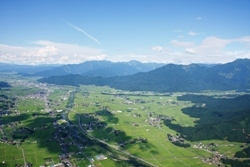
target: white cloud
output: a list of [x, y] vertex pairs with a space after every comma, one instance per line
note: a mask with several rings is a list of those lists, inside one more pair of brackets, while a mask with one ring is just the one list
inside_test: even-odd
[[237, 58], [235, 54], [228, 54], [228, 52], [224, 50], [227, 45], [233, 42], [233, 40], [222, 39], [212, 36], [204, 39], [200, 44], [201, 45], [194, 46], [189, 48], [185, 48], [185, 53], [193, 56], [192, 60], [195, 62], [206, 63], [222, 63], [235, 60]]
[[[157, 59], [167, 63], [177, 63], [181, 64], [200, 63], [225, 63], [233, 61], [236, 59], [241, 58], [249, 58], [250, 60], [250, 51], [248, 48], [244, 48], [244, 45], [250, 48], [250, 36], [240, 37], [242, 38], [230, 39], [224, 39], [213, 36], [209, 36], [201, 41], [200, 44], [196, 45], [192, 42], [173, 40], [169, 43], [174, 46], [178, 47], [178, 50], [183, 47], [183, 51], [174, 51], [166, 53], [160, 52], [156, 55], [159, 58]], [[241, 49], [235, 50], [230, 50], [230, 46], [233, 46], [234, 43], [243, 45]], [[162, 48], [163, 51], [166, 48]]]
[[[37, 46], [31, 47], [23, 47], [0, 44], [0, 62], [23, 64], [75, 64], [90, 60], [100, 60], [123, 61], [137, 60], [144, 62], [151, 62], [174, 63], [182, 64], [199, 63], [224, 63], [232, 61], [238, 58], [250, 58], [250, 36], [248, 36], [232, 39], [224, 39], [213, 36], [209, 36], [201, 40], [199, 44], [195, 44], [194, 42], [186, 41], [172, 40], [165, 47], [161, 46], [155, 46], [144, 49], [135, 50], [134, 52], [128, 49], [119, 50], [115, 53], [111, 51], [103, 51], [99, 49], [73, 44], [59, 43], [42, 40], [32, 42]], [[237, 46], [237, 50], [233, 49], [235, 43]], [[171, 47], [171, 50], [167, 49]]]
[[188, 53], [192, 54], [196, 54], [196, 51], [192, 48], [186, 48], [185, 52]]
[[[203, 63], [225, 63], [233, 61], [238, 58], [250, 58], [250, 51], [245, 51], [241, 50], [235, 51], [230, 51], [226, 50], [226, 46], [236, 41], [233, 40], [221, 39], [217, 37], [206, 37], [199, 45], [195, 45], [191, 42], [182, 42], [174, 40], [169, 43], [174, 44], [179, 47], [175, 51], [174, 48], [170, 51], [167, 47], [159, 46], [155, 46], [151, 47], [149, 52], [139, 53], [125, 53], [121, 54], [117, 53], [115, 56], [111, 56], [107, 57], [107, 59], [115, 62], [120, 61], [124, 61], [137, 60], [143, 62], [152, 62], [171, 63], [180, 64]], [[180, 52], [181, 47], [184, 49]]]
[[36, 47], [27, 47], [13, 46], [0, 44], [0, 62], [10, 63], [23, 64], [67, 64], [80, 63], [89, 60], [102, 60], [106, 58], [107, 57], [101, 50], [93, 48], [87, 47], [82, 46], [74, 44], [58, 43], [49, 41], [45, 41], [41, 40], [39, 41], [34, 41], [33, 43], [39, 45]]
[[[158, 54], [151, 55], [147, 55], [147, 59], [152, 60], [159, 62], [170, 63], [184, 64], [199, 63], [225, 63], [233, 61], [239, 58], [250, 58], [250, 50], [244, 48], [244, 45], [250, 48], [250, 36], [243, 37], [234, 39], [224, 39], [213, 36], [209, 36], [202, 40], [199, 44], [195, 45], [193, 42], [185, 41], [172, 40], [169, 44], [175, 47], [179, 47], [175, 50], [171, 50], [171, 52], [155, 52]], [[234, 43], [243, 45], [242, 49], [234, 50], [229, 50]], [[167, 49], [161, 46], [161, 50], [165, 50]], [[180, 49], [184, 49], [181, 52]]]
[[152, 50], [158, 52], [162, 52], [163, 50], [164, 49], [160, 46], [155, 46], [151, 48]]
[[55, 55], [59, 53], [57, 53], [58, 49], [56, 47], [47, 45], [48, 46], [42, 47], [44, 48], [39, 49], [35, 55], [35, 56], [42, 57], [54, 56]]
[[237, 42], [243, 43], [244, 44], [249, 47], [250, 47], [250, 36], [244, 36], [246, 37], [242, 37], [235, 40]]
[[225, 47], [227, 45], [233, 42], [233, 40], [222, 39], [212, 36], [205, 38], [198, 47], [197, 45], [196, 48], [197, 52], [203, 53], [203, 54], [207, 53], [211, 53], [216, 54], [223, 52], [222, 51]]
[[90, 39], [99, 44], [100, 44], [99, 40], [92, 36], [88, 33], [82, 29], [68, 22], [66, 22], [69, 26], [78, 31], [81, 32]]
[[187, 33], [188, 35], [193, 36], [199, 35], [198, 34], [198, 33], [191, 31]]

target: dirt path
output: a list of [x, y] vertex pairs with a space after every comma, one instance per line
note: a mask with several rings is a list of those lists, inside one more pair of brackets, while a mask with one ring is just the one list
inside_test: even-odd
[[161, 143], [148, 131], [149, 134], [154, 138], [156, 142], [160, 144], [171, 156], [178, 161], [187, 166], [189, 167], [191, 166], [187, 164], [179, 159], [174, 155]]
[[17, 145], [17, 148], [21, 150], [22, 152], [24, 163], [25, 166], [26, 162], [24, 151], [23, 149], [18, 146], [20, 145]]
[[[145, 146], [144, 144], [143, 146], [154, 160], [155, 162], [162, 166], [165, 166], [162, 164], [158, 161], [157, 162], [157, 158], [156, 160], [155, 158], [148, 150]], [[141, 131], [138, 131], [138, 128], [137, 131], [137, 132], [141, 133]]]

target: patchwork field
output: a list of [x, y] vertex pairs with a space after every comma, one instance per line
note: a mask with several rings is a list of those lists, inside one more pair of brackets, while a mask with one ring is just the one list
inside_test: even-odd
[[[90, 165], [101, 166], [156, 166], [163, 167], [179, 166], [200, 167], [239, 164], [249, 165], [249, 158], [243, 157], [235, 158], [235, 154], [248, 156], [248, 152], [244, 152], [249, 146], [250, 136], [248, 94], [241, 92], [219, 92], [221, 91], [194, 93], [177, 93], [131, 92], [112, 89], [108, 87], [84, 86], [77, 87], [44, 85], [24, 81], [20, 83], [14, 81], [11, 88], [1, 90], [2, 101], [1, 105], [6, 107], [1, 110], [0, 125], [1, 130], [0, 157], [0, 166], [22, 166], [26, 164], [32, 164], [32, 166], [51, 165], [62, 163], [66, 166], [74, 165], [79, 166], [86, 166]], [[229, 159], [236, 159], [233, 163], [225, 161]], [[9, 108], [8, 103], [14, 104]]]

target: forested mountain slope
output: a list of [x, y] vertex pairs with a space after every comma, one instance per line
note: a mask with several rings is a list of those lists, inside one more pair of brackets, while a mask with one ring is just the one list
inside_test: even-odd
[[138, 73], [128, 76], [120, 76], [104, 78], [102, 77], [89, 77], [77, 75], [73, 75], [57, 76], [39, 79], [40, 82], [45, 82], [53, 84], [68, 85], [77, 85], [81, 84], [86, 85], [92, 84], [100, 86], [106, 85], [114, 88], [126, 90], [137, 91], [152, 91], [163, 92], [170, 91], [168, 92], [183, 91], [191, 91], [214, 90], [230, 90], [234, 89], [241, 90], [245, 90], [250, 89], [250, 59], [238, 59], [233, 62], [217, 65], [210, 67], [203, 66], [195, 64], [187, 65], [181, 65], [169, 64], [151, 71], [147, 72], [142, 72]]

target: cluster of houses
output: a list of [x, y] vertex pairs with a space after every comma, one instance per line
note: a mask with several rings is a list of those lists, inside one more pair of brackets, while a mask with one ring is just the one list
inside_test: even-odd
[[140, 142], [147, 143], [147, 139], [145, 138], [138, 137], [129, 141], [130, 144], [137, 143], [142, 143]]
[[0, 139], [0, 143], [4, 143], [16, 145], [14, 144], [20, 144], [20, 141], [7, 138], [8, 137], [3, 137], [1, 138]]
[[43, 166], [45, 165], [38, 166], [41, 167], [64, 167], [66, 166], [62, 163], [58, 163], [56, 164], [52, 164], [48, 166], [49, 165]]
[[180, 136], [169, 134], [167, 134], [169, 141], [174, 142], [184, 142], [185, 140], [185, 139], [180, 137]]
[[76, 153], [72, 152], [69, 152], [69, 147], [76, 144], [74, 141], [70, 142], [67, 140], [71, 134], [72, 132], [65, 126], [61, 126], [54, 121], [53, 124], [56, 129], [56, 130], [53, 135], [53, 140], [57, 141], [61, 149], [62, 153], [63, 154], [59, 155], [59, 158], [61, 162], [64, 165], [68, 167], [72, 167], [73, 166], [70, 161], [70, 158]]
[[[222, 163], [221, 159], [227, 159], [228, 157], [216, 151], [214, 151], [214, 148], [218, 146], [218, 144], [213, 143], [207, 144], [209, 145], [205, 145], [202, 143], [196, 143], [198, 144], [194, 144], [193, 147], [194, 148], [206, 150], [208, 152], [213, 153], [213, 155], [212, 156], [208, 158], [204, 157], [201, 157], [201, 160], [205, 163], [209, 164], [213, 165], [212, 164], [220, 167], [224, 167], [226, 166]], [[212, 152], [211, 150], [212, 147]]]
[[[67, 166], [67, 167], [71, 167], [75, 166], [70, 161], [72, 156], [74, 155], [78, 155], [83, 154], [83, 149], [87, 147], [83, 146], [83, 140], [85, 140], [81, 138], [78, 131], [74, 128], [67, 124], [62, 125], [57, 123], [59, 121], [54, 121], [53, 124], [56, 129], [56, 130], [54, 133], [53, 140], [57, 141], [60, 146], [62, 153], [59, 157], [61, 164]], [[82, 124], [91, 127], [95, 127], [95, 125], [99, 127], [101, 127], [101, 125], [99, 121], [95, 118], [93, 114], [84, 114], [85, 117], [89, 119], [91, 119], [89, 124]], [[108, 158], [103, 155], [99, 155], [95, 157], [95, 158], [99, 160], [107, 159]], [[76, 150], [73, 152], [69, 152], [69, 147], [72, 147], [70, 146], [74, 146], [80, 150], [76, 151]], [[85, 158], [83, 158], [78, 158], [78, 160], [81, 160]]]
[[[64, 166], [68, 167], [72, 167], [74, 166], [70, 161], [72, 156], [74, 155], [78, 155], [83, 154], [83, 149], [87, 147], [84, 147], [83, 144], [83, 139], [79, 136], [79, 132], [69, 125], [65, 126], [63, 126], [57, 123], [55, 120], [53, 124], [56, 129], [56, 130], [54, 133], [54, 140], [56, 140], [59, 144], [61, 148], [63, 154], [59, 155], [60, 162], [61, 162], [59, 167], [64, 167]], [[82, 125], [91, 127], [96, 125], [96, 126], [100, 127], [101, 125], [97, 118], [95, 118], [94, 114], [84, 114], [84, 117], [90, 119], [91, 119], [89, 124], [84, 124]], [[73, 145], [77, 147], [79, 150], [80, 151], [71, 152], [70, 153], [68, 148]], [[97, 155], [94, 157], [98, 160], [104, 160], [108, 158], [102, 154], [98, 155]], [[93, 163], [94, 162], [94, 158], [90, 158], [89, 160]], [[79, 158], [76, 160], [82, 160], [85, 158]], [[70, 142], [69, 143], [69, 138], [72, 141]], [[58, 166], [54, 166], [52, 167], [56, 167]]]
[[[15, 121], [17, 122], [13, 122], [6, 124], [1, 124], [0, 127], [0, 133], [2, 133], [2, 137], [0, 139], [0, 143], [15, 144], [21, 143], [20, 142], [20, 141], [15, 139], [22, 139], [26, 138], [28, 134], [33, 133], [33, 132], [34, 131], [29, 128], [21, 128], [23, 127], [18, 128], [21, 123], [20, 121]], [[9, 128], [11, 128], [11, 134], [9, 129]], [[19, 138], [18, 136], [19, 134]]]
[[[106, 127], [106, 123], [102, 122], [101, 122], [99, 118], [97, 118], [95, 114], [91, 114], [90, 113], [86, 114], [83, 114], [83, 117], [89, 121], [86, 121], [86, 123], [82, 123], [82, 126], [88, 131], [86, 132], [90, 132], [94, 129], [104, 128]], [[106, 112], [107, 111], [103, 111], [101, 112], [105, 112], [104, 114], [106, 113]]]
[[150, 124], [149, 125], [157, 127], [161, 126], [160, 125], [160, 123], [161, 119], [157, 118], [150, 117], [150, 119], [149, 117], [146, 121]]
[[157, 115], [154, 117], [152, 117], [154, 114], [150, 112], [148, 114], [148, 119], [145, 121], [149, 123], [149, 125], [156, 127], [160, 127], [161, 121], [167, 120], [174, 121], [176, 120], [172, 117], [167, 116], [163, 115]]
[[132, 144], [139, 143], [144, 142], [142, 143], [147, 143], [147, 139], [145, 138], [137, 137], [137, 138], [122, 142], [120, 142], [118, 143], [120, 147], [124, 147], [128, 144]]
[[132, 122], [132, 126], [139, 126], [139, 124], [134, 122]]
[[185, 143], [185, 139], [183, 138], [179, 135], [177, 135], [167, 134], [168, 140], [172, 143], [177, 146], [187, 148], [185, 147], [190, 147], [191, 145], [187, 143]]
[[71, 156], [75, 154], [72, 152], [71, 153], [65, 154], [63, 154], [59, 155], [59, 160], [60, 158], [61, 163], [67, 167], [73, 167], [74, 166], [70, 161]]
[[141, 117], [141, 114], [135, 113], [133, 113], [132, 116], [135, 117]]
[[203, 162], [208, 164], [212, 165], [212, 164], [217, 166], [220, 167], [225, 167], [225, 165], [221, 162], [221, 158], [222, 159], [228, 158], [226, 156], [219, 154], [215, 154], [211, 157], [207, 158], [201, 158]]

